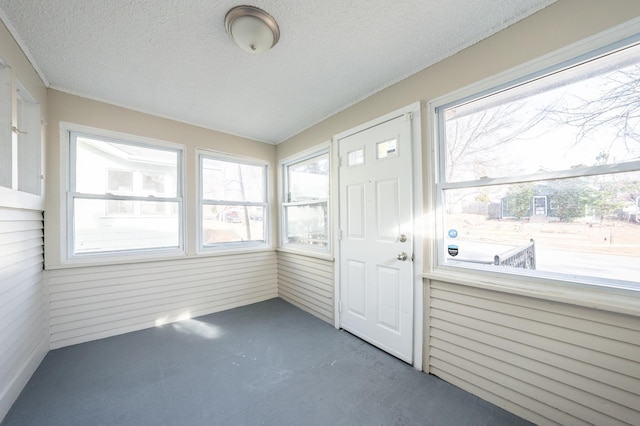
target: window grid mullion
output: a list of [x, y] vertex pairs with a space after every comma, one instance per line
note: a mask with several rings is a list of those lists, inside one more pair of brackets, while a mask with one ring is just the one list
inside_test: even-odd
[[141, 201], [164, 202], [178, 202], [182, 201], [182, 197], [166, 197], [144, 196], [131, 196], [127, 195], [105, 194], [90, 194], [74, 192], [70, 195], [75, 199], [84, 199], [107, 200], [130, 201]]
[[552, 180], [577, 178], [591, 176], [607, 175], [637, 171], [640, 167], [640, 161], [632, 161], [624, 163], [613, 164], [552, 172], [509, 177], [505, 177], [456, 182], [441, 182], [437, 184], [441, 190], [480, 187], [545, 181]]

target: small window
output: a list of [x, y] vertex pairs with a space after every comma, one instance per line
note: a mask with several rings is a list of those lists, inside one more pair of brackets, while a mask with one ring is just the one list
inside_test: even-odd
[[14, 164], [14, 145], [12, 127], [12, 75], [11, 68], [0, 61], [0, 186], [13, 190], [13, 180], [14, 182], [13, 172], [16, 167]]
[[397, 140], [395, 139], [377, 143], [377, 159], [383, 159], [389, 157], [397, 157], [398, 153], [397, 152]]
[[33, 97], [20, 82], [16, 82], [16, 123], [12, 126], [12, 87], [11, 68], [0, 62], [0, 186], [14, 190], [40, 196], [42, 191], [42, 161], [41, 154], [42, 148], [40, 106]]
[[40, 106], [26, 89], [18, 82], [17, 97], [17, 125], [14, 131], [17, 136], [17, 182], [18, 190], [36, 195], [40, 195], [42, 182], [41, 171], [41, 125]]
[[364, 164], [364, 149], [357, 149], [359, 150], [352, 151], [347, 154], [347, 166], [353, 166], [360, 165]]
[[[182, 149], [125, 140], [120, 140], [70, 131], [68, 208], [69, 214], [69, 257], [88, 255], [154, 251], [179, 250], [182, 246], [182, 191], [180, 183], [182, 170]], [[157, 184], [158, 176], [163, 176], [161, 185]]]
[[[329, 247], [329, 155], [327, 149], [310, 156], [284, 163], [282, 167], [283, 183], [282, 223], [283, 228], [282, 239], [283, 246], [293, 246], [328, 251]], [[354, 154], [353, 158], [358, 161], [359, 156]], [[351, 152], [348, 158], [352, 159]]]
[[607, 49], [579, 62], [564, 64], [556, 69], [436, 107], [439, 161], [436, 191], [438, 198], [439, 265], [514, 273], [626, 287], [640, 288], [640, 101], [636, 89], [640, 84], [640, 45], [635, 41]]
[[267, 165], [247, 160], [201, 153], [199, 157], [200, 171], [200, 200], [202, 249], [213, 248], [222, 249], [240, 246], [267, 246], [268, 238]]

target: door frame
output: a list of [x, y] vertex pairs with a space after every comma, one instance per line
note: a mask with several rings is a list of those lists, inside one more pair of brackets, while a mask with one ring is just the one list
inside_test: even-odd
[[419, 101], [394, 111], [335, 135], [331, 141], [333, 182], [331, 186], [332, 192], [332, 215], [333, 219], [334, 275], [334, 327], [339, 330], [341, 321], [340, 314], [340, 267], [339, 214], [340, 210], [339, 199], [339, 157], [338, 141], [342, 139], [373, 127], [401, 116], [412, 117], [411, 126], [411, 146], [413, 162], [412, 190], [413, 230], [413, 336], [413, 360], [412, 364], [417, 370], [422, 370], [424, 331], [423, 305], [424, 289], [423, 285], [424, 245], [423, 194], [421, 105]]

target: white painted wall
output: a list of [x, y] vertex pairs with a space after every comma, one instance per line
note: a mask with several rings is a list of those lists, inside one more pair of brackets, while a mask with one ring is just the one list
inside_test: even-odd
[[[2, 150], [2, 168], [8, 167], [11, 153], [19, 155], [12, 164], [17, 167], [9, 177], [0, 172], [5, 178], [0, 189], [0, 422], [2, 420], [49, 349], [47, 276], [43, 269], [43, 230], [44, 186], [41, 179], [41, 158], [44, 154], [44, 140], [40, 139], [39, 117], [46, 114], [47, 103], [45, 86], [6, 28], [0, 22], [0, 59], [9, 69], [9, 81], [5, 81], [7, 90], [2, 91], [3, 117], [9, 126], [26, 126], [23, 121], [26, 93], [29, 93], [29, 112], [35, 119], [29, 122], [29, 134], [15, 138], [20, 145], [14, 149]], [[12, 135], [2, 132], [4, 147], [11, 148]], [[18, 96], [17, 88], [21, 90], [23, 97]]]
[[429, 332], [427, 351], [429, 372], [538, 424], [592, 424], [611, 425], [638, 424], [640, 417], [640, 318], [561, 303], [443, 282], [426, 280], [429, 305], [426, 321]]
[[[1, 27], [0, 52], [41, 105], [49, 109], [47, 138], [48, 142], [47, 165], [46, 248], [47, 264], [51, 266], [51, 346], [57, 347], [144, 328], [185, 315], [193, 316], [280, 296], [333, 324], [332, 262], [283, 253], [268, 252], [215, 257], [195, 257], [195, 241], [187, 241], [188, 257], [163, 262], [64, 268], [60, 262], [60, 189], [64, 184], [59, 153], [59, 122], [63, 121], [187, 144], [188, 180], [195, 183], [195, 148], [201, 147], [264, 159], [276, 165], [276, 148], [214, 132], [45, 89], [9, 34]], [[526, 297], [443, 282], [426, 285], [427, 339], [424, 352], [428, 370], [490, 401], [540, 423], [622, 422], [637, 423], [639, 391], [638, 316], [553, 302], [540, 297]], [[284, 158], [329, 139], [336, 134], [418, 100], [431, 99], [640, 15], [640, 3], [635, 0], [560, 0], [553, 5], [498, 34], [347, 109], [277, 147], [277, 158]], [[48, 349], [47, 276], [41, 265], [42, 228], [38, 203], [21, 206], [19, 197], [11, 196], [11, 208], [0, 207], [0, 250], [21, 254], [9, 262], [4, 255], [0, 264], [0, 314], [8, 318], [0, 332], [0, 415], [1, 419]], [[196, 185], [187, 185], [186, 203], [195, 207]], [[195, 221], [187, 223], [187, 235], [195, 235]], [[429, 147], [425, 146], [423, 163], [427, 170]]]
[[246, 254], [180, 259], [157, 262], [145, 262], [128, 264], [56, 269], [50, 271], [50, 287], [51, 345], [52, 349], [147, 328], [182, 319], [191, 318], [277, 297], [277, 279], [276, 256], [274, 250]]
[[[640, 417], [640, 313], [638, 299], [635, 295], [625, 302], [604, 292], [598, 297], [585, 297], [580, 301], [565, 297], [559, 302], [557, 290], [548, 288], [517, 295], [517, 289], [494, 282], [489, 278], [468, 277], [457, 281], [450, 273], [447, 280], [430, 281], [425, 278], [424, 319], [425, 338], [423, 368], [493, 403], [539, 424], [638, 424]], [[476, 44], [358, 103], [278, 145], [278, 158], [286, 158], [344, 131], [416, 101], [427, 102], [445, 94], [493, 76], [640, 16], [640, 2], [633, 0], [559, 0], [547, 8]], [[427, 136], [434, 130], [423, 107], [422, 164], [427, 176], [433, 167], [431, 156], [433, 149]], [[424, 223], [431, 223], [435, 213], [426, 202], [424, 209]], [[431, 200], [431, 185], [425, 184], [424, 199]], [[427, 256], [424, 273], [433, 278]], [[433, 250], [428, 240], [423, 252], [428, 256]]]
[[0, 208], [0, 325], [0, 403], [0, 421], [5, 415], [49, 349], [46, 279], [42, 266], [43, 262], [43, 223], [41, 211]]
[[277, 256], [278, 266], [278, 293], [279, 297], [334, 326], [334, 261], [283, 251], [279, 251]]

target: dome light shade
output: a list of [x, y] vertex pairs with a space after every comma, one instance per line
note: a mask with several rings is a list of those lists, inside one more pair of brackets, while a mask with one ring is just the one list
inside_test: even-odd
[[271, 48], [278, 42], [280, 34], [279, 27], [274, 18], [264, 11], [252, 6], [237, 6], [228, 11], [225, 17], [225, 24], [226, 30], [239, 47], [248, 52], [253, 53], [261, 53]]

